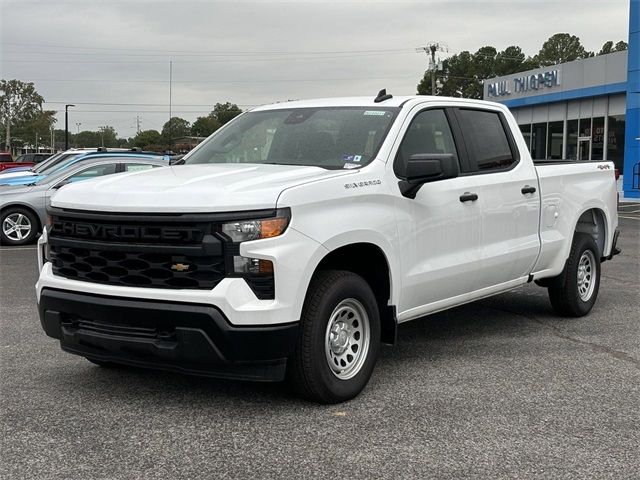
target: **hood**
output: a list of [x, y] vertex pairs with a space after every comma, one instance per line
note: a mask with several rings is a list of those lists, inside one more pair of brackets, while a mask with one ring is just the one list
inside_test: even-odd
[[39, 181], [46, 177], [46, 175], [42, 175], [30, 174], [24, 175], [28, 172], [21, 172], [24, 174], [19, 176], [15, 177], [4, 178], [0, 176], [0, 186], [21, 185], [29, 185]]
[[125, 174], [112, 175], [67, 185], [60, 189], [52, 201], [53, 207], [99, 211], [132, 212], [215, 212], [275, 208], [280, 193], [287, 188], [305, 183], [328, 178], [352, 174], [355, 170], [328, 170], [317, 167], [278, 165], [235, 164], [204, 164], [200, 165], [181, 165]]

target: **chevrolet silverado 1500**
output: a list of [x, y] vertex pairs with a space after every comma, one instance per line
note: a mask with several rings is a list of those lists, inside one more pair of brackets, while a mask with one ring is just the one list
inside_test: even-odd
[[41, 322], [46, 334], [59, 340], [63, 349], [101, 365], [125, 364], [221, 377], [276, 381], [288, 378], [304, 396], [324, 403], [351, 399], [364, 388], [373, 371], [381, 344], [395, 342], [397, 324], [534, 282], [548, 289], [551, 305], [562, 316], [582, 316], [591, 310], [598, 294], [601, 262], [617, 253], [616, 186], [611, 162], [533, 162], [516, 122], [505, 106], [482, 101], [425, 96], [393, 97], [382, 91], [378, 96], [289, 102], [260, 107], [236, 117], [172, 167], [107, 177], [64, 187], [53, 199], [47, 227], [39, 242], [40, 276], [36, 286]]

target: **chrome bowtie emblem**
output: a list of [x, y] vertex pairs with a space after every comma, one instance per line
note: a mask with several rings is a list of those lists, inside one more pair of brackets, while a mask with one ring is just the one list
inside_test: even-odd
[[173, 264], [170, 268], [175, 271], [179, 272], [183, 272], [189, 270], [190, 266], [186, 264], [180, 263], [175, 263], [177, 264]]

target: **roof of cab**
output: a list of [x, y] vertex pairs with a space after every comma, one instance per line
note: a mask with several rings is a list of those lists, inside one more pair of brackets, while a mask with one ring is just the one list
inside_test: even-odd
[[396, 96], [378, 103], [374, 102], [375, 96], [369, 96], [343, 97], [313, 99], [288, 101], [265, 105], [254, 108], [252, 111], [258, 111], [279, 109], [300, 108], [327, 107], [375, 107], [379, 108], [390, 107], [400, 107], [404, 102], [416, 98], [420, 98], [425, 99], [425, 96]]

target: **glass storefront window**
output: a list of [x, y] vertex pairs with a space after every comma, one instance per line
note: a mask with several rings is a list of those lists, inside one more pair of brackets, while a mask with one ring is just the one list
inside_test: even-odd
[[532, 125], [531, 148], [531, 155], [533, 159], [545, 159], [546, 153], [546, 137], [547, 123], [537, 123]]
[[531, 124], [528, 124], [524, 125], [519, 125], [519, 127], [529, 150], [531, 150]]
[[597, 117], [592, 119], [593, 120], [591, 133], [592, 151], [591, 156], [591, 160], [603, 160], [604, 144], [604, 117]]
[[625, 125], [625, 115], [618, 115], [614, 116], [609, 116], [608, 121], [607, 159], [615, 164], [615, 166], [623, 175], [624, 155]]
[[549, 122], [548, 127], [547, 154], [546, 159], [562, 159], [563, 141], [563, 121], [557, 121], [555, 122]]
[[567, 150], [566, 155], [567, 159], [572, 160], [577, 160], [578, 128], [578, 119], [574, 120], [567, 120]]

